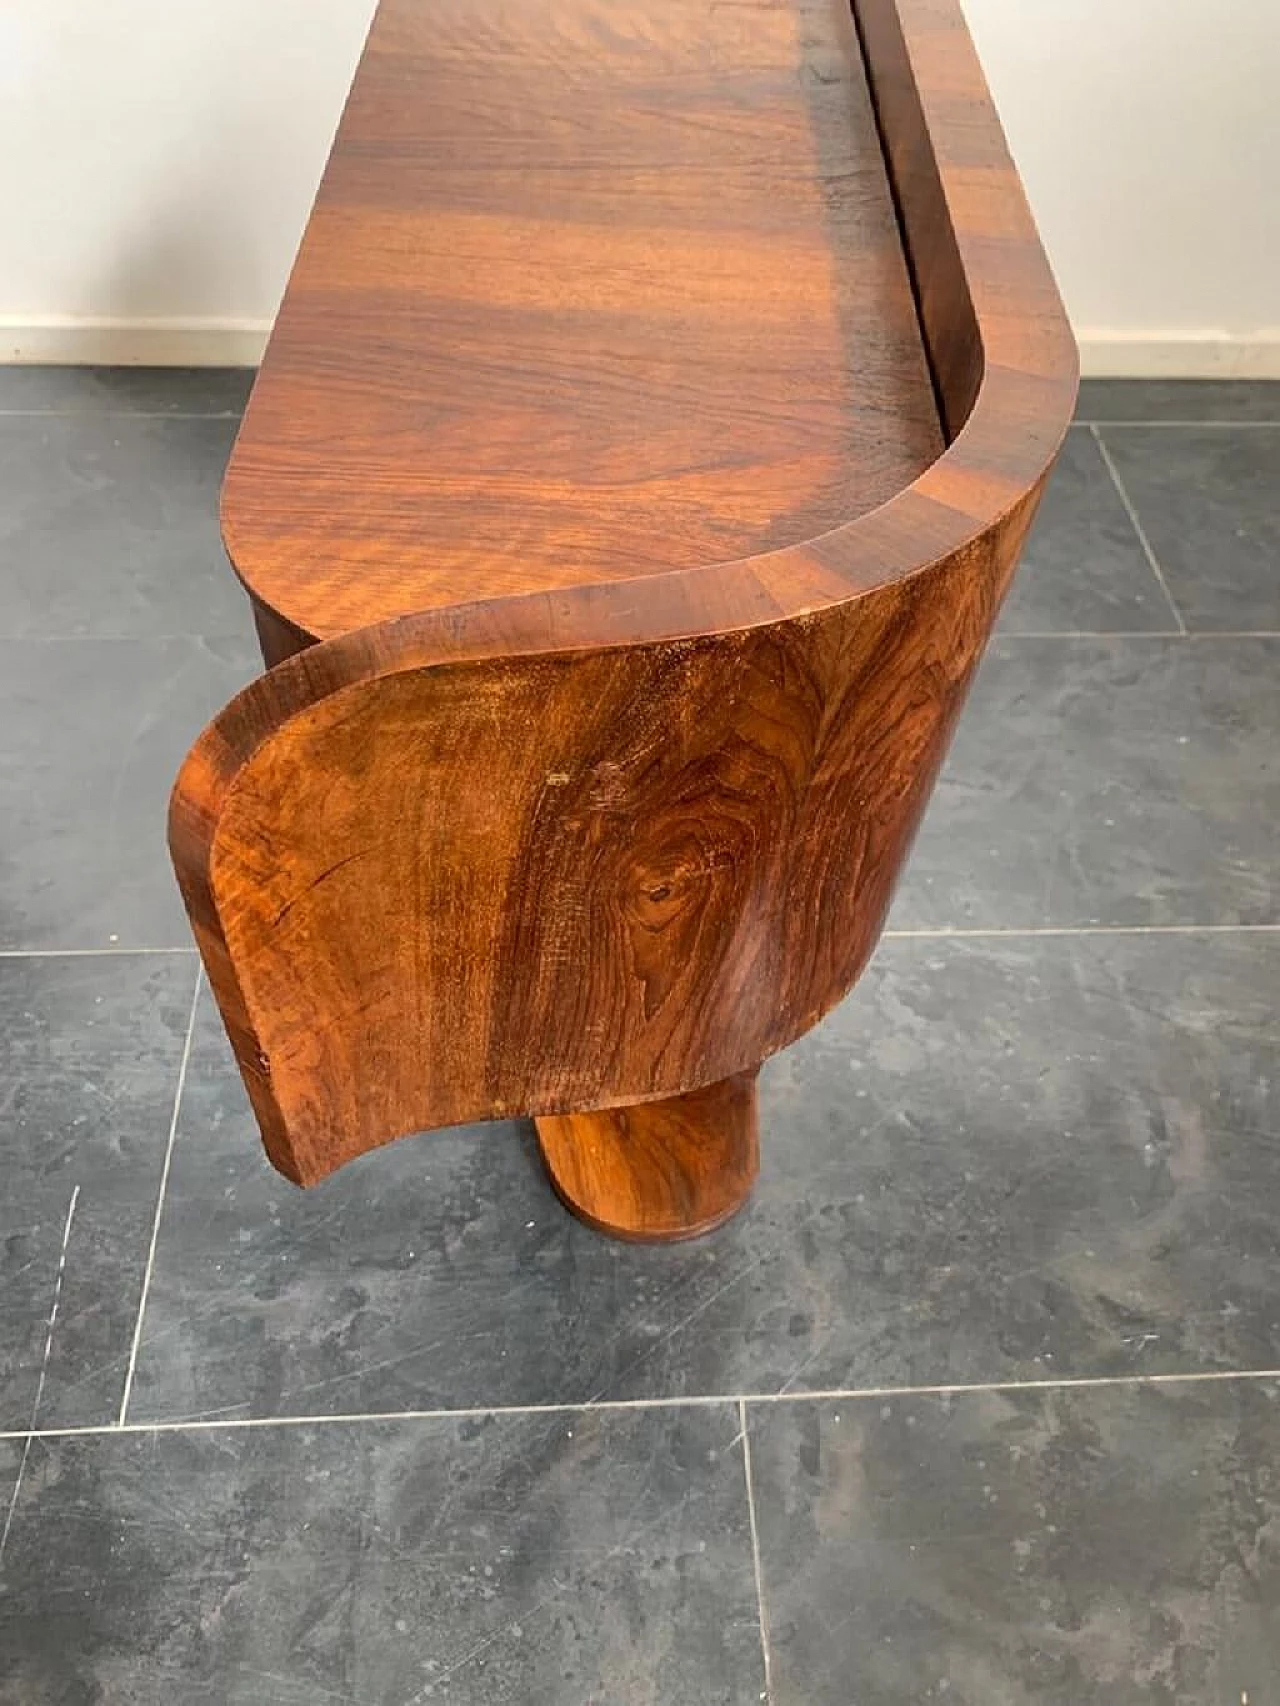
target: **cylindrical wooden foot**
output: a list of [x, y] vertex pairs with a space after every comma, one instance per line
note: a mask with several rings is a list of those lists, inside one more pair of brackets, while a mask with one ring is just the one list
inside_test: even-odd
[[722, 1223], [747, 1201], [759, 1167], [755, 1070], [673, 1098], [604, 1111], [540, 1118], [535, 1122], [542, 1152], [554, 1189], [573, 1213], [600, 1231], [631, 1240], [668, 1241], [693, 1237]]

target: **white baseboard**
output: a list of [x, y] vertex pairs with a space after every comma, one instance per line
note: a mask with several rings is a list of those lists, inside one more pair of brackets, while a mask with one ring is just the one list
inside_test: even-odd
[[[264, 319], [86, 319], [66, 317], [27, 319], [0, 316], [0, 364], [211, 366], [252, 366], [259, 363], [272, 322]], [[1156, 378], [1280, 379], [1280, 331], [1280, 327], [1247, 338], [1216, 331], [1142, 334], [1085, 330], [1078, 333], [1082, 372], [1087, 378]]]
[[271, 320], [235, 319], [88, 319], [69, 317], [26, 319], [0, 316], [0, 364], [163, 366], [256, 366], [260, 361], [271, 326]]
[[1082, 330], [1077, 333], [1082, 375], [1087, 378], [1280, 380], [1280, 328], [1245, 337], [1215, 331], [1143, 335]]

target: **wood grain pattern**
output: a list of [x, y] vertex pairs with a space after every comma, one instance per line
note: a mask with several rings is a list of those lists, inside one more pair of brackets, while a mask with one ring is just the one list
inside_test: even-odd
[[636, 1241], [676, 1241], [698, 1236], [722, 1224], [744, 1205], [755, 1181], [759, 1162], [756, 1072], [750, 1071], [677, 1097], [618, 1109], [542, 1118], [535, 1123], [542, 1152], [554, 1190], [581, 1219], [610, 1235]]
[[617, 0], [531, 0], [496, 10], [489, 0], [382, 1], [227, 478], [222, 517], [230, 556], [260, 604], [315, 638], [437, 606], [695, 567], [811, 538], [890, 498], [940, 452], [938, 421], [852, 18], [845, 0], [620, 5]]
[[[898, 219], [899, 264], [911, 277], [946, 446], [878, 503], [785, 548], [501, 596], [484, 576], [485, 596], [382, 622], [390, 577], [353, 575], [339, 543], [332, 567], [295, 558], [289, 580], [354, 624], [338, 638], [307, 644], [326, 623], [279, 591], [293, 521], [238, 569], [258, 594], [266, 655], [288, 659], [234, 700], [196, 745], [175, 787], [170, 839], [187, 907], [273, 1161], [303, 1184], [400, 1133], [484, 1116], [537, 1115], [554, 1177], [572, 1193], [562, 1117], [667, 1103], [750, 1072], [843, 996], [867, 959], [1073, 405], [1076, 367], [1069, 333], [955, 0], [857, 0], [856, 24], [868, 78], [835, 78], [846, 105], [869, 85]], [[584, 1213], [607, 1226], [662, 1215], [671, 1193], [656, 1169], [648, 1207], [636, 1208], [635, 1169], [619, 1164], [610, 1196], [597, 1167]], [[747, 58], [786, 13], [796, 31], [826, 10], [790, 1], [736, 11], [732, 52]], [[304, 416], [326, 375], [286, 329], [276, 393], [296, 383]], [[599, 29], [599, 12], [562, 0], [562, 30]], [[645, 38], [685, 6], [658, 4], [631, 27]], [[852, 398], [856, 350], [824, 348]], [[271, 448], [266, 414], [251, 415], [245, 430], [259, 458]], [[341, 468], [330, 495], [334, 518], [358, 498]], [[744, 405], [764, 458], [776, 422]], [[401, 11], [394, 3], [377, 53], [398, 52]], [[880, 411], [866, 402], [847, 406], [873, 436]], [[368, 198], [377, 199], [376, 149], [366, 160]], [[333, 343], [341, 343], [338, 291], [328, 310]], [[244, 503], [246, 460], [227, 496]], [[803, 415], [804, 366], [789, 409]]]

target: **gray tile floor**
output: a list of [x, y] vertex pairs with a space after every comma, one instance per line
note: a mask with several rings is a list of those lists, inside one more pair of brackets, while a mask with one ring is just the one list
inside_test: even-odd
[[194, 958], [164, 857], [162, 809], [178, 760], [201, 724], [257, 667], [245, 610], [218, 548], [214, 493], [247, 387], [244, 374], [0, 370], [0, 1705], [544, 1703], [1029, 1706], [1257, 1706], [1280, 1698], [1280, 909], [1280, 679], [1280, 386], [1091, 384], [875, 961], [851, 999], [764, 1074], [764, 1174], [747, 1213], [704, 1242], [658, 1250], [608, 1243], [570, 1220], [551, 1197], [521, 1125], [423, 1135], [366, 1158], [306, 1195], [268, 1170]]

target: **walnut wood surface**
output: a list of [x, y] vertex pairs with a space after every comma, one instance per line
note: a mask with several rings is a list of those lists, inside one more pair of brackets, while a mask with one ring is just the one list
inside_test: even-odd
[[[306, 1184], [374, 1145], [422, 1127], [525, 1112], [570, 1140], [554, 1117], [669, 1102], [751, 1071], [845, 994], [868, 955], [1075, 400], [1071, 337], [954, 0], [857, 0], [856, 21], [929, 366], [947, 446], [880, 504], [794, 545], [674, 569], [431, 608], [308, 646], [320, 616], [265, 594], [278, 545], [237, 567], [257, 592], [264, 646], [285, 661], [233, 701], [194, 747], [175, 788], [170, 839], [186, 903], [273, 1161]], [[732, 52], [746, 66], [785, 12], [797, 29], [821, 11], [793, 3], [700, 10], [733, 14]], [[349, 562], [331, 570], [314, 540], [314, 596], [359, 601]], [[596, 1222], [620, 1227], [636, 1212], [624, 1168], [612, 1202], [578, 1202]], [[626, 31], [627, 7], [610, 12], [629, 45], [689, 9], [657, 3]], [[319, 343], [296, 376], [303, 414], [326, 383]], [[329, 499], [339, 541], [350, 537], [342, 510], [362, 500], [343, 471]], [[577, 0], [562, 0], [560, 40], [601, 14]], [[855, 397], [858, 345], [826, 350]], [[269, 461], [268, 415], [250, 410], [247, 439]], [[354, 398], [362, 387], [335, 347], [334, 389]], [[597, 1188], [547, 1154], [562, 1191]], [[837, 77], [856, 134], [860, 79]], [[379, 505], [377, 444], [365, 444], [371, 508]], [[743, 413], [764, 442], [773, 426], [746, 393]], [[810, 371], [800, 364], [791, 407], [799, 414]], [[303, 556], [288, 566], [292, 585], [313, 573]], [[368, 199], [377, 192], [376, 151], [366, 159]], [[878, 410], [867, 402], [853, 413], [874, 431]], [[374, 569], [368, 594], [377, 609], [385, 587]], [[237, 506], [251, 462], [237, 462]], [[831, 237], [830, 267], [849, 259]], [[763, 77], [764, 110], [779, 86]]]
[[716, 5], [706, 0], [532, 0], [497, 8], [488, 0], [382, 0], [226, 481], [222, 523], [230, 555], [258, 602], [314, 638], [436, 606], [702, 566], [811, 538], [891, 498], [940, 452], [939, 423], [848, 0]]
[[674, 1241], [700, 1235], [723, 1223], [746, 1203], [758, 1170], [758, 1122], [754, 1070], [676, 1097], [618, 1109], [542, 1118], [535, 1122], [539, 1141], [552, 1186], [577, 1216], [613, 1236], [642, 1241]]

